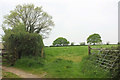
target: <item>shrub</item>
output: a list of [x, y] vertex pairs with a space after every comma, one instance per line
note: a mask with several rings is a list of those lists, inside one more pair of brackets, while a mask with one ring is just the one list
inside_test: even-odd
[[8, 54], [7, 56], [8, 58], [9, 56], [8, 61], [12, 62], [12, 66], [14, 64], [16, 60], [21, 58], [21, 56], [28, 56], [30, 55], [35, 56], [39, 56], [41, 55], [41, 51], [43, 50], [44, 43], [43, 45], [42, 37], [38, 34], [34, 33], [29, 33], [25, 31], [24, 25], [21, 24], [19, 25], [18, 26], [13, 28], [14, 29], [4, 29], [5, 34], [2, 39], [3, 40], [3, 44], [5, 48], [6, 49]]
[[75, 45], [74, 44], [74, 42], [71, 42], [71, 46]]
[[111, 42], [107, 42], [106, 45], [109, 45], [110, 43]]
[[85, 45], [85, 42], [81, 42], [80, 45]]
[[119, 45], [120, 45], [120, 42], [116, 43]]

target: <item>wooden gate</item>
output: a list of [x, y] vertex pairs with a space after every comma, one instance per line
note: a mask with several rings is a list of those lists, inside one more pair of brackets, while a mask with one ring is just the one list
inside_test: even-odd
[[[113, 72], [117, 72], [120, 66], [120, 50], [116, 49], [112, 49], [100, 48], [91, 48], [89, 45], [88, 47], [88, 54], [91, 55], [96, 56], [96, 64], [101, 67], [105, 69], [106, 70], [112, 71]], [[92, 51], [93, 49], [93, 53]], [[96, 52], [98, 53], [95, 53]]]

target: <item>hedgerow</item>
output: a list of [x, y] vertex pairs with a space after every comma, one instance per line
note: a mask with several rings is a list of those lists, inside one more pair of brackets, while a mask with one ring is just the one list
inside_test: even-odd
[[44, 46], [42, 38], [42, 36], [36, 33], [29, 33], [25, 31], [25, 26], [21, 24], [11, 29], [4, 29], [5, 34], [2, 39], [3, 39], [3, 44], [7, 52], [7, 56], [6, 57], [10, 64], [11, 63], [13, 65], [17, 59], [21, 59], [22, 56], [41, 56], [41, 52], [42, 52]]

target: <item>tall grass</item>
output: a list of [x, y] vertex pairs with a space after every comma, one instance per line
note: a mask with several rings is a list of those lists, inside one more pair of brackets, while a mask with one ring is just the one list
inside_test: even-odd
[[22, 57], [22, 59], [17, 60], [15, 64], [15, 68], [16, 67], [26, 70], [31, 70], [32, 68], [36, 68], [43, 67], [45, 62], [45, 60], [44, 59], [40, 57], [35, 57], [29, 56], [27, 57]]

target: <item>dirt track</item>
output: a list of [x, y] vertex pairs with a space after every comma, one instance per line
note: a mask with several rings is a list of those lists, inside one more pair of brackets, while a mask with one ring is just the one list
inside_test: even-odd
[[14, 73], [15, 74], [22, 78], [41, 78], [45, 76], [47, 74], [45, 73], [40, 75], [40, 76], [29, 73], [19, 69], [11, 67], [8, 67], [2, 66], [2, 69], [8, 72]]

